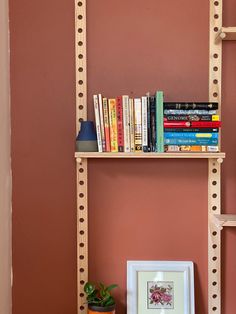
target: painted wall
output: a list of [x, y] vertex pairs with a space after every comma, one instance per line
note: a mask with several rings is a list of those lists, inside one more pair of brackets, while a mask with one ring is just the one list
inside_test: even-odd
[[0, 314], [11, 314], [11, 176], [10, 153], [10, 117], [9, 80], [10, 82], [9, 73], [9, 49], [8, 26], [8, 1], [2, 0], [0, 2], [0, 74], [0, 141], [1, 145], [0, 162]]
[[[76, 230], [75, 165], [73, 157], [75, 126], [75, 94], [73, 30], [73, 1], [32, 1], [22, 0], [20, 3], [10, 0], [12, 99], [13, 203], [13, 265], [14, 269], [13, 314], [40, 313], [51, 314], [76, 313]], [[108, 283], [117, 282], [121, 288], [116, 294], [119, 300], [118, 313], [125, 314], [126, 261], [130, 259], [165, 260], [191, 260], [195, 262], [196, 314], [207, 314], [207, 161], [127, 160], [92, 160], [89, 165], [89, 217], [90, 231], [89, 235], [90, 279], [102, 280]], [[207, 100], [208, 93], [208, 2], [204, 0], [194, 1], [185, 0], [177, 1], [136, 0], [124, 1], [88, 0], [88, 51], [89, 117], [93, 119], [92, 94], [100, 92], [109, 97], [124, 94], [139, 96], [147, 91], [164, 90], [167, 100]], [[236, 64], [234, 43], [226, 43], [224, 48], [223, 137], [223, 148], [228, 157], [224, 165], [223, 180], [223, 202], [225, 212], [234, 212], [236, 177], [234, 162], [236, 155], [234, 139], [232, 135], [235, 93], [234, 84]], [[235, 263], [236, 255], [235, 250], [236, 230], [223, 231], [223, 254], [223, 313], [234, 314], [235, 302], [233, 295], [236, 275]], [[225, 9], [225, 25], [236, 25], [233, 13], [236, 6], [236, 0], [228, 0]]]

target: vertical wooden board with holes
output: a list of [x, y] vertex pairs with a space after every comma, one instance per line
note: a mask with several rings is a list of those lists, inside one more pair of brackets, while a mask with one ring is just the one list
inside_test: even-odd
[[219, 314], [221, 313], [221, 273], [220, 275], [221, 267], [221, 238], [220, 229], [216, 227], [213, 217], [214, 214], [220, 214], [221, 212], [221, 174], [221, 165], [222, 159], [209, 159], [208, 164], [208, 313], [210, 314], [214, 313]]
[[[77, 307], [77, 312], [83, 314], [87, 313], [86, 299], [84, 293], [84, 284], [88, 279], [88, 211], [87, 188], [87, 159], [81, 159], [77, 158], [77, 288], [77, 294], [78, 298]], [[80, 126], [80, 121], [87, 120], [87, 80], [86, 47], [86, 0], [75, 0], [75, 53], [76, 85], [76, 133], [78, 133]]]

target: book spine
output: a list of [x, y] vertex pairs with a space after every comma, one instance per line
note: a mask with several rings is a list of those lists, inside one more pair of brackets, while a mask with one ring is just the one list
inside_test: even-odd
[[164, 121], [219, 121], [219, 115], [165, 115], [164, 117]]
[[103, 106], [104, 122], [105, 136], [106, 148], [106, 152], [110, 152], [111, 151], [110, 144], [110, 135], [109, 120], [109, 116], [108, 103], [107, 98], [103, 98]]
[[112, 152], [118, 152], [118, 143], [117, 124], [117, 120], [116, 103], [116, 99], [110, 99], [108, 100], [109, 110], [109, 115], [110, 133], [111, 151]]
[[96, 131], [97, 135], [98, 151], [101, 152], [103, 151], [102, 146], [101, 128], [100, 123], [99, 110], [98, 95], [93, 95], [94, 109], [95, 117]]
[[129, 152], [131, 151], [130, 144], [130, 122], [129, 105], [129, 96], [125, 95], [123, 97], [122, 95], [123, 101], [123, 113], [124, 135], [124, 150], [125, 152]]
[[182, 146], [170, 145], [166, 145], [165, 147], [165, 151], [168, 152], [217, 152], [219, 151], [219, 147], [217, 146]]
[[163, 122], [164, 118], [163, 113], [163, 93], [162, 91], [158, 91], [156, 94], [156, 133], [157, 131], [156, 140], [157, 152], [160, 152], [158, 153], [164, 152], [164, 129]]
[[133, 99], [129, 99], [129, 104], [130, 120], [130, 144], [131, 152], [135, 152], [135, 131], [134, 114], [134, 101]]
[[215, 110], [186, 110], [164, 109], [164, 114], [167, 115], [196, 115], [194, 114], [201, 115], [208, 115], [206, 114], [213, 115], [217, 115], [217, 111]]
[[117, 109], [117, 123], [118, 141], [118, 151], [120, 152], [124, 152], [124, 133], [123, 116], [123, 111], [122, 100], [122, 96], [118, 96], [116, 101]]
[[180, 138], [178, 139], [174, 138], [166, 139], [166, 137], [164, 141], [166, 145], [190, 145], [205, 146], [209, 146], [218, 145], [218, 139], [206, 138], [184, 139]]
[[151, 150], [151, 118], [150, 103], [150, 95], [151, 94], [147, 93], [147, 125], [148, 141], [148, 152], [152, 151]]
[[134, 108], [135, 126], [135, 152], [141, 152], [142, 150], [142, 122], [141, 105], [141, 99], [137, 98], [135, 98], [134, 101]]
[[98, 95], [99, 109], [100, 124], [101, 130], [102, 147], [102, 151], [105, 152], [106, 150], [105, 132], [104, 126], [103, 109], [102, 95], [100, 94]]
[[186, 132], [167, 132], [165, 133], [164, 134], [165, 138], [174, 138], [176, 139], [181, 138], [186, 139], [191, 138], [189, 139], [200, 138], [211, 138], [218, 139], [218, 133], [204, 133]]
[[196, 132], [205, 133], [217, 133], [219, 132], [219, 128], [195, 128], [189, 127], [187, 128], [164, 128], [164, 132], [189, 132], [198, 133]]
[[148, 135], [147, 118], [147, 98], [148, 97], [144, 96], [141, 98], [142, 110], [142, 146], [143, 152], [148, 152]]
[[177, 103], [169, 102], [165, 102], [164, 104], [164, 108], [167, 109], [172, 109], [189, 110], [217, 110], [218, 108], [218, 103], [214, 102], [210, 103], [199, 103], [201, 102], [191, 103], [183, 102]]
[[151, 152], [155, 152], [156, 150], [156, 106], [155, 97], [151, 96], [150, 99], [150, 120], [151, 138], [151, 143], [150, 148]]
[[186, 128], [190, 127], [197, 128], [217, 128], [221, 127], [221, 123], [220, 121], [210, 122], [200, 122], [202, 121], [194, 122], [196, 121], [192, 122], [189, 121], [185, 122], [165, 122], [164, 120], [164, 127], [167, 128]]

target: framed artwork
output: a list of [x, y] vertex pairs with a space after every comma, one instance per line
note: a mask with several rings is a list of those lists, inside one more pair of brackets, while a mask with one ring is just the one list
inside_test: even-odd
[[194, 295], [194, 269], [193, 262], [185, 261], [127, 261], [127, 314], [195, 314]]

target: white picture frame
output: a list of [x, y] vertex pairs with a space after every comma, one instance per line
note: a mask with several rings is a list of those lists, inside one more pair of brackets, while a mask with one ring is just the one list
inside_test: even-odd
[[127, 314], [195, 314], [194, 287], [194, 267], [193, 262], [189, 261], [127, 261]]

